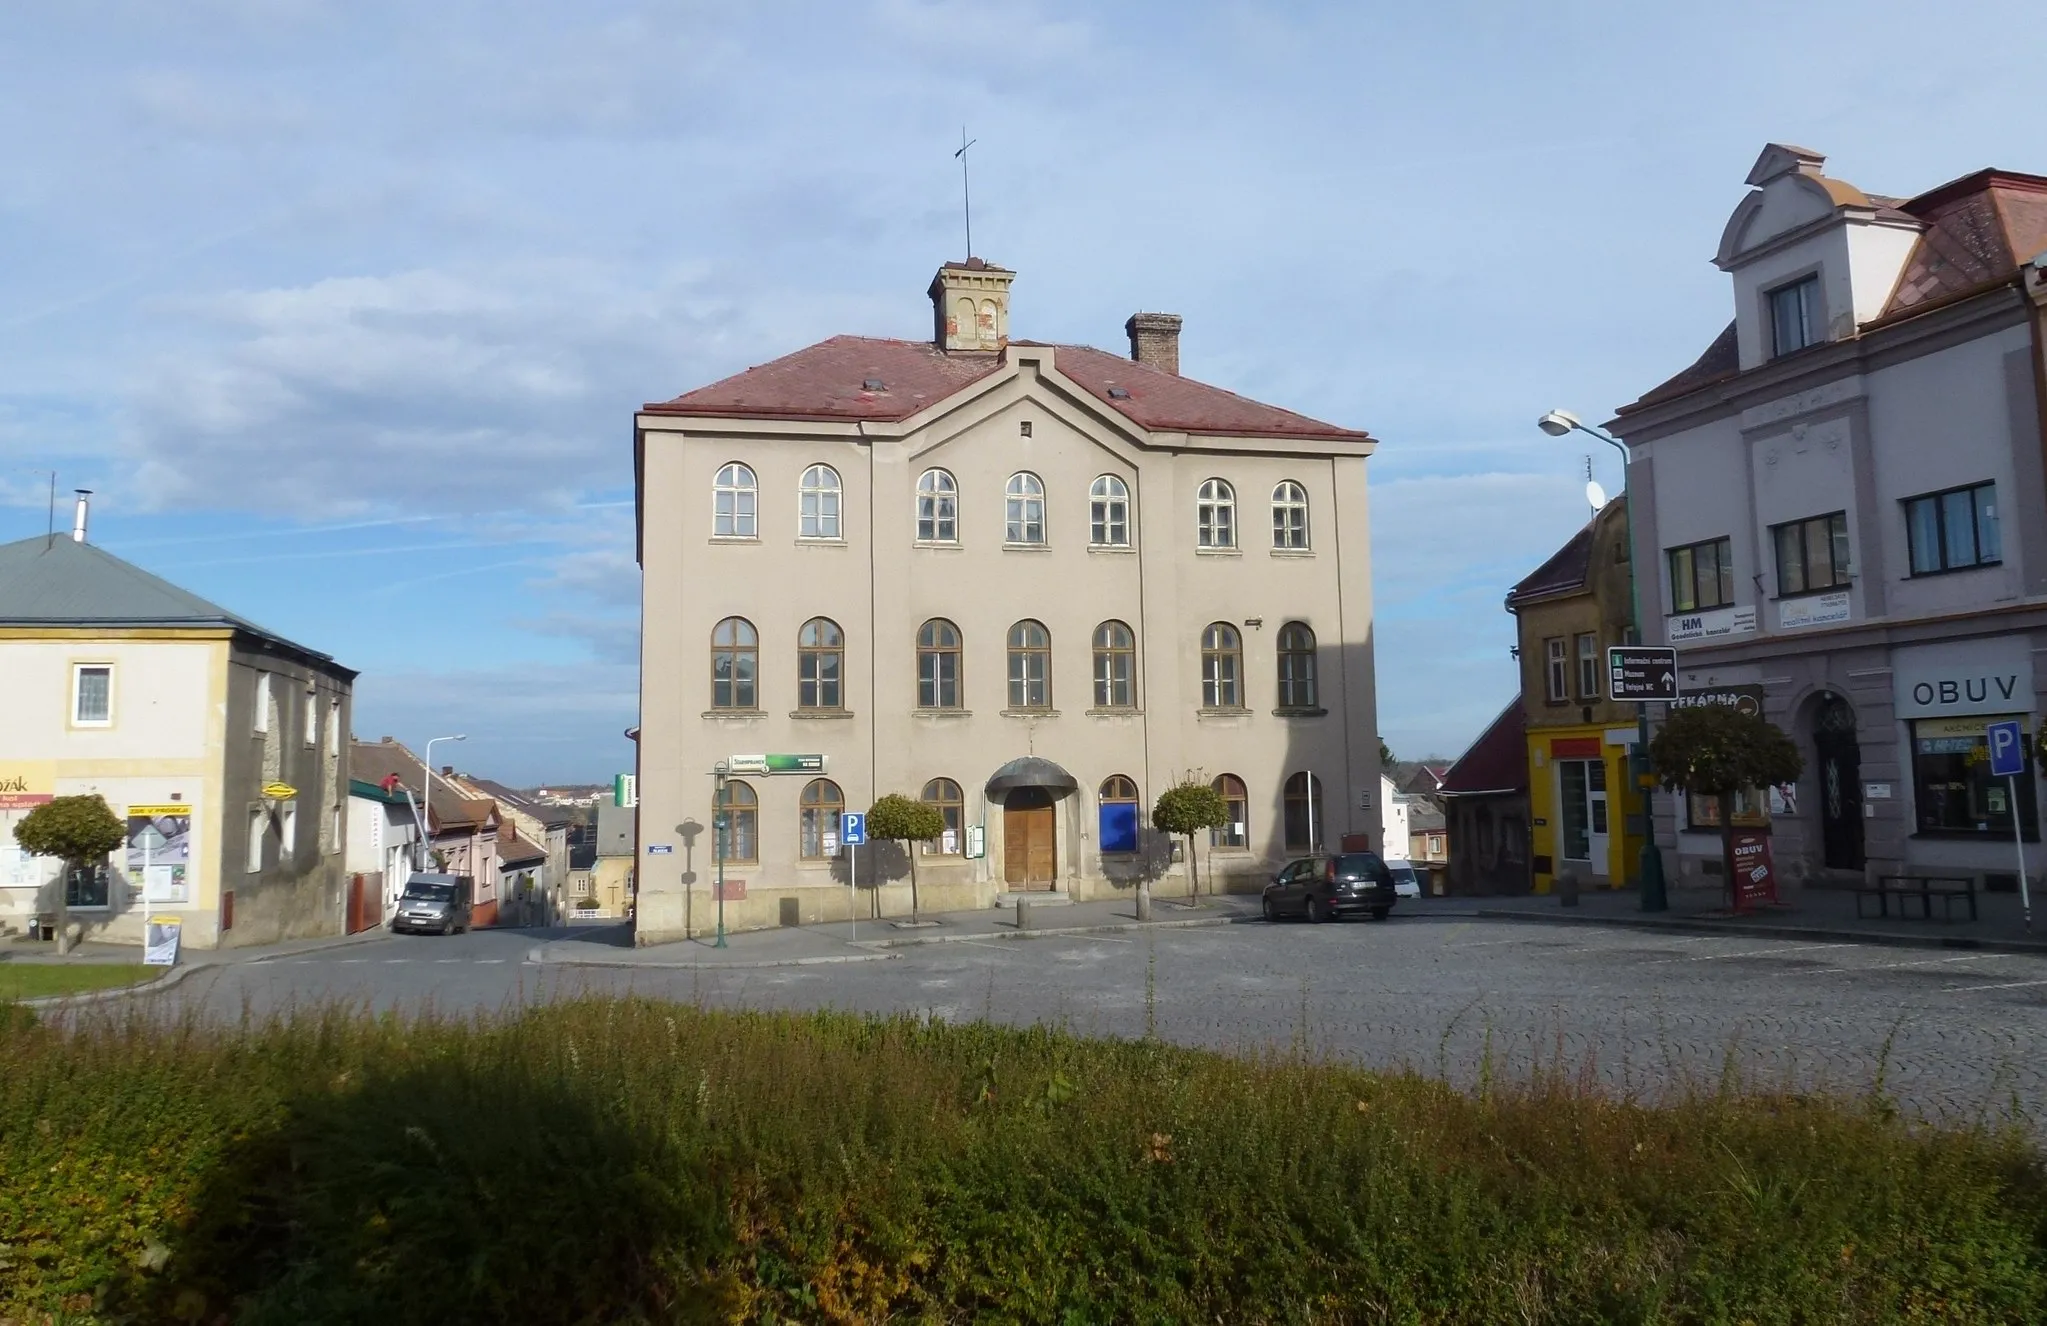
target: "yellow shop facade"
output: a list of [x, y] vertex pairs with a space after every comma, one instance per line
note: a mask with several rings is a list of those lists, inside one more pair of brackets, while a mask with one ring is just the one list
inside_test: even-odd
[[1526, 735], [1531, 825], [1531, 882], [1535, 892], [1548, 893], [1565, 871], [1575, 872], [1587, 887], [1617, 888], [1636, 883], [1646, 821], [1644, 796], [1629, 763], [1637, 735], [1635, 706], [1607, 700], [1606, 648], [1628, 642], [1631, 611], [1627, 522], [1623, 500], [1606, 505], [1554, 555], [1513, 588], [1505, 605], [1515, 617]]

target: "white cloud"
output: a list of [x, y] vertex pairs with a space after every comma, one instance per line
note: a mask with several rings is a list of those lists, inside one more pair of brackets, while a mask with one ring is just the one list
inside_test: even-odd
[[418, 752], [430, 736], [465, 732], [469, 739], [460, 748], [437, 747], [437, 763], [444, 751], [459, 750], [448, 762], [516, 786], [547, 781], [596, 781], [633, 767], [633, 749], [622, 733], [636, 722], [638, 703], [636, 668], [623, 664], [596, 663], [570, 666], [531, 666], [432, 673], [365, 673], [355, 687], [354, 730], [359, 738], [372, 741], [393, 734]]

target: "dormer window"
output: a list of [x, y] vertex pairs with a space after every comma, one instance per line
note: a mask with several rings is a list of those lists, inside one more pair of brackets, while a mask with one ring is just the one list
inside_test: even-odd
[[1781, 357], [1805, 348], [1819, 341], [1820, 305], [1819, 278], [1813, 275], [1770, 291], [1767, 296], [1771, 318], [1773, 341], [1773, 357]]

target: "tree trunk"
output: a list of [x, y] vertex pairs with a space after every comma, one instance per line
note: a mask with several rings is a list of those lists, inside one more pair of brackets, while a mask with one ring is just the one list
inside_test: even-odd
[[1721, 825], [1723, 856], [1723, 872], [1728, 892], [1728, 904], [1730, 909], [1735, 909], [1738, 896], [1734, 874], [1734, 829], [1732, 819], [1735, 796], [1733, 792], [1722, 792], [1718, 797]]
[[905, 846], [909, 859], [912, 894], [912, 921], [913, 925], [920, 920], [916, 859], [916, 844], [905, 841]]
[[75, 864], [67, 860], [63, 864], [60, 875], [56, 906], [57, 951], [60, 957], [68, 955], [71, 950], [68, 908], [69, 881]]
[[1190, 832], [1187, 836], [1188, 852], [1188, 858], [1190, 866], [1190, 901], [1199, 896], [1199, 887], [1198, 858], [1196, 854], [1195, 834]]

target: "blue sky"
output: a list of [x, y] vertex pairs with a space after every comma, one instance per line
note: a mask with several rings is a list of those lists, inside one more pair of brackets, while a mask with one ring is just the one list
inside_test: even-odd
[[1910, 194], [1988, 164], [2047, 172], [2047, 112], [2030, 43], [2036, 5], [1749, 4], [1124, 5], [878, 0], [825, 4], [308, 0], [21, 0], [0, 16], [0, 541], [42, 531], [46, 476], [98, 490], [94, 541], [360, 669], [356, 730], [366, 737], [468, 732], [460, 763], [511, 782], [604, 778], [630, 761], [637, 579], [631, 556], [631, 410], [837, 332], [921, 336], [931, 269], [962, 251], [955, 147], [963, 121], [974, 136], [975, 249], [1016, 270], [1015, 333], [1121, 349], [1123, 318], [1140, 307], [1184, 314], [1183, 372], [1381, 437], [1372, 473], [1382, 731], [1400, 753], [1457, 752], [1514, 687], [1503, 592], [1582, 523], [1583, 445], [1546, 440], [1531, 421], [1554, 404], [1597, 419], [1691, 361], [1729, 317], [1726, 281], [1707, 261], [1755, 154], [1773, 138], [1828, 153], [1831, 171], [1876, 192]]

